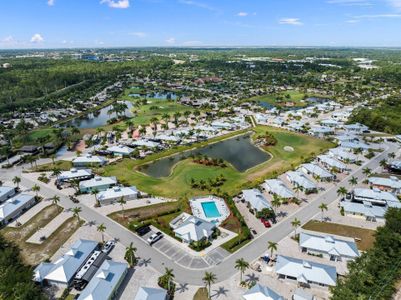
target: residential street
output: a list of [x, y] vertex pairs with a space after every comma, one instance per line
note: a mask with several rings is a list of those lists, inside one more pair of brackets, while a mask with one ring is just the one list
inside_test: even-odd
[[[373, 170], [377, 168], [381, 159], [387, 158], [388, 153], [397, 151], [397, 146], [394, 144], [389, 144], [388, 148], [372, 160], [361, 166], [354, 172], [350, 174], [335, 186], [321, 193], [321, 197], [315, 200], [280, 222], [264, 233], [261, 234], [250, 243], [225, 259], [220, 264], [206, 268], [205, 265], [200, 265], [198, 269], [189, 269], [180, 265], [176, 262], [167, 257], [156, 249], [149, 247], [147, 243], [137, 236], [122, 226], [97, 212], [94, 208], [88, 207], [82, 204], [75, 204], [53, 186], [51, 187], [45, 184], [40, 184], [41, 189], [40, 193], [47, 197], [51, 197], [56, 194], [60, 196], [60, 205], [66, 209], [70, 209], [77, 206], [81, 207], [82, 211], [80, 216], [87, 221], [97, 224], [104, 223], [110, 236], [117, 238], [124, 246], [128, 246], [132, 241], [138, 250], [137, 253], [141, 258], [150, 260], [150, 264], [157, 270], [163, 273], [165, 267], [173, 268], [176, 280], [180, 283], [187, 283], [191, 285], [203, 285], [202, 279], [205, 271], [210, 271], [216, 274], [218, 283], [238, 273], [234, 268], [235, 261], [239, 258], [243, 258], [250, 262], [256, 259], [266, 252], [268, 240], [278, 242], [289, 234], [294, 230], [290, 223], [294, 218], [298, 218], [303, 224], [310, 220], [314, 216], [320, 212], [319, 205], [322, 203], [330, 204], [338, 198], [337, 193], [337, 189], [342, 186], [350, 190], [351, 187], [348, 181], [351, 176], [362, 178], [362, 169], [368, 167]], [[32, 187], [36, 183], [25, 177], [21, 173], [21, 167], [0, 172], [3, 180], [9, 179], [16, 175], [22, 177], [21, 185], [28, 188]]]

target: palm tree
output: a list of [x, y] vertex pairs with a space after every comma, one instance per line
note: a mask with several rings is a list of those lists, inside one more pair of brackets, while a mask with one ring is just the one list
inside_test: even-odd
[[128, 263], [131, 268], [136, 265], [137, 261], [137, 259], [135, 253], [137, 250], [133, 245], [132, 241], [128, 247], [126, 247], [125, 257], [124, 255], [125, 260], [128, 262]]
[[388, 154], [388, 156], [390, 159], [394, 159], [396, 156], [394, 152], [392, 152]]
[[60, 202], [60, 197], [58, 195], [54, 195], [51, 199], [53, 204], [56, 205]]
[[124, 197], [122, 197], [116, 202], [119, 203], [121, 205], [123, 218], [125, 218], [125, 213], [124, 206], [126, 203], [126, 199], [125, 201]]
[[268, 250], [270, 250], [271, 258], [272, 260], [273, 256], [274, 251], [278, 251], [277, 250], [278, 243], [270, 241], [268, 241]]
[[352, 176], [349, 180], [350, 181], [348, 181], [350, 185], [354, 186], [358, 184], [358, 179], [356, 177]]
[[96, 205], [100, 207], [101, 205], [100, 206], [100, 201], [98, 200], [97, 195], [99, 192], [97, 189], [93, 189], [92, 191], [91, 189], [91, 194], [94, 195], [95, 199]]
[[316, 174], [314, 177], [315, 181], [316, 179], [317, 185], [317, 189], [319, 187], [319, 183], [321, 180], [321, 176]]
[[338, 187], [337, 194], [337, 195], [341, 197], [342, 196], [343, 198], [346, 194], [347, 195], [348, 192], [346, 188], [344, 187], [340, 187], [339, 189]]
[[80, 207], [75, 207], [72, 209], [73, 215], [73, 216], [77, 218], [79, 223], [80, 223], [80, 213], [82, 210], [82, 208]]
[[242, 281], [242, 277], [245, 270], [249, 268], [249, 263], [242, 258], [238, 259], [237, 259], [235, 263], [235, 268], [239, 270], [240, 272], [240, 284]]
[[387, 161], [384, 159], [383, 158], [380, 162], [380, 166], [383, 168], [385, 168], [387, 165]]
[[296, 237], [297, 233], [297, 228], [301, 225], [301, 221], [299, 219], [295, 218], [292, 222], [291, 220], [291, 224], [294, 229], [294, 237]]
[[271, 202], [271, 204], [273, 208], [277, 208], [281, 205], [281, 201], [280, 197], [276, 194], [273, 194], [273, 198]]
[[12, 181], [16, 186], [17, 190], [19, 187], [19, 185], [21, 181], [21, 178], [17, 176], [15, 176], [12, 180]]
[[324, 203], [321, 203], [319, 206], [320, 211], [321, 209], [322, 217], [322, 222], [324, 218], [324, 211], [327, 211], [328, 210], [328, 206]]
[[51, 158], [53, 166], [55, 165], [55, 163], [56, 155], [52, 154], [54, 155], [51, 155]]
[[40, 190], [40, 185], [39, 187], [36, 183], [31, 189], [32, 191], [36, 192], [36, 197], [38, 197], [38, 193]]
[[171, 283], [175, 276], [173, 273], [173, 269], [165, 268], [165, 272], [163, 276], [162, 275], [163, 279], [167, 282], [167, 289], [170, 293], [171, 286]]
[[97, 231], [101, 233], [102, 239], [102, 243], [104, 243], [104, 233], [106, 229], [106, 227], [103, 223], [99, 225], [98, 224]]
[[205, 274], [203, 278], [202, 279], [206, 286], [208, 291], [208, 296], [210, 300], [211, 297], [210, 293], [211, 285], [211, 284], [215, 283], [215, 282], [217, 279], [216, 275], [211, 272], [205, 272]]
[[362, 172], [364, 175], [369, 176], [371, 175], [372, 171], [369, 167], [367, 167], [363, 169]]
[[296, 193], [298, 198], [299, 198], [299, 194], [301, 190], [302, 192], [302, 187], [297, 184], [295, 184], [293, 190], [294, 188], [294, 190]]

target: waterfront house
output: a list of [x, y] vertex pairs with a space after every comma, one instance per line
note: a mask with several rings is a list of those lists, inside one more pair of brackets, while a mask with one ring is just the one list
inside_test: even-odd
[[100, 156], [96, 156], [89, 154], [88, 154], [84, 156], [79, 156], [73, 159], [72, 162], [72, 163], [75, 168], [92, 167], [99, 167], [105, 165], [107, 162], [108, 161], [104, 158]]
[[131, 148], [127, 146], [123, 145], [116, 145], [107, 148], [107, 151], [111, 153], [115, 156], [130, 156], [134, 149]]
[[71, 283], [76, 273], [90, 256], [98, 247], [98, 242], [94, 241], [80, 239], [76, 241], [64, 255], [52, 263], [47, 262], [43, 262], [36, 267], [34, 271], [34, 279], [36, 282], [59, 286], [66, 289]]
[[108, 189], [117, 184], [117, 180], [116, 177], [105, 177], [95, 176], [95, 177], [89, 180], [81, 181], [79, 185], [80, 192], [85, 193], [89, 193], [93, 191], [98, 191], [98, 192], [107, 190]]
[[327, 265], [304, 260], [286, 256], [279, 255], [277, 258], [276, 265], [275, 269], [276, 273], [280, 279], [286, 279], [295, 281], [302, 286], [311, 287], [309, 286], [315, 285], [327, 287], [336, 285], [337, 277], [336, 267], [331, 266]]
[[194, 241], [199, 241], [205, 239], [209, 239], [212, 235], [216, 227], [214, 223], [206, 221], [197, 217], [190, 215], [186, 213], [183, 213], [170, 222], [170, 226], [173, 230], [176, 236], [186, 243], [190, 243]]

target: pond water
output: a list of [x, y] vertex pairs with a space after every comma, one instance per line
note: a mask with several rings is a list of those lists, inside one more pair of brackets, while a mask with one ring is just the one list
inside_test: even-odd
[[141, 97], [157, 99], [162, 100], [167, 100], [167, 99], [171, 100], [175, 100], [177, 99], [177, 95], [175, 93], [166, 91], [164, 92], [157, 92], [144, 94], [134, 93], [129, 94], [130, 97]]
[[[84, 116], [78, 117], [70, 121], [65, 125], [69, 126], [73, 126], [77, 127], [81, 129], [92, 128], [98, 128], [96, 127], [107, 125], [108, 120], [116, 117], [115, 112], [108, 116], [108, 112], [112, 107], [112, 105], [109, 105], [95, 112], [90, 113]], [[131, 109], [133, 108], [133, 104], [129, 101], [122, 101], [129, 107], [124, 112], [127, 117], [133, 116]]]
[[232, 164], [238, 171], [243, 172], [270, 159], [270, 155], [257, 147], [251, 142], [250, 134], [246, 134], [239, 137], [229, 139], [194, 150], [158, 160], [150, 164], [144, 165], [140, 170], [147, 175], [158, 178], [169, 176], [175, 164], [183, 159], [187, 158], [192, 154], [201, 154], [213, 158], [222, 159]]

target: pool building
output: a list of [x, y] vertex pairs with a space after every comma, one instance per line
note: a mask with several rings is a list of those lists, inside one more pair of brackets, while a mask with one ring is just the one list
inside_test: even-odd
[[203, 220], [214, 223], [218, 226], [226, 219], [227, 219], [230, 214], [230, 212], [224, 200], [220, 198], [213, 196], [202, 196], [198, 197], [190, 199], [190, 205], [192, 212], [194, 216]]

